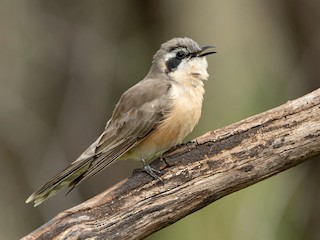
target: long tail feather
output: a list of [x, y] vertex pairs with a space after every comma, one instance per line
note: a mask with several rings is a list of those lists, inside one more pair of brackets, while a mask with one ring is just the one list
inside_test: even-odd
[[44, 201], [53, 196], [61, 189], [65, 186], [71, 184], [77, 178], [85, 173], [89, 167], [91, 163], [91, 161], [82, 162], [78, 161], [80, 162], [75, 162], [67, 168], [52, 178], [50, 181], [40, 188], [29, 197], [26, 201], [26, 203], [28, 203], [34, 201], [34, 207], [38, 206], [40, 204]]

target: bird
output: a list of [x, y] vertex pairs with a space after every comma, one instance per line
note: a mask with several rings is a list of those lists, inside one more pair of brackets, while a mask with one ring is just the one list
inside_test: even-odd
[[193, 129], [200, 119], [204, 92], [204, 83], [209, 77], [207, 70], [208, 66], [206, 56], [217, 52], [205, 50], [216, 47], [212, 46], [200, 47], [198, 43], [187, 37], [177, 37], [163, 43], [153, 57], [151, 67], [145, 78], [124, 92], [117, 103], [110, 119], [107, 123], [103, 132], [75, 161], [32, 194], [26, 201], [26, 203], [34, 202], [35, 207], [54, 195], [61, 189], [66, 186], [72, 189], [101, 171], [117, 160], [124, 159], [132, 159], [142, 161], [144, 168], [142, 169], [155, 179], [162, 180], [158, 175], [160, 172], [151, 167], [148, 162], [176, 145], [181, 144], [183, 140]]

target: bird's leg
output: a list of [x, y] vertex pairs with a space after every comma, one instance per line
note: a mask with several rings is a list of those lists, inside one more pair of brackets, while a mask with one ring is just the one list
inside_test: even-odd
[[159, 170], [152, 168], [149, 164], [148, 165], [142, 157], [141, 160], [142, 162], [144, 167], [143, 170], [147, 173], [153, 178], [156, 180], [160, 180], [163, 184], [164, 183], [163, 180], [155, 173], [161, 174], [161, 170], [160, 172]]

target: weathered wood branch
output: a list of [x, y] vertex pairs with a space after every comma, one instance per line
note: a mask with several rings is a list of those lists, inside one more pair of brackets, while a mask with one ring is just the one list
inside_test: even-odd
[[273, 109], [218, 130], [208, 133], [196, 139], [196, 142], [180, 146], [165, 154], [165, 159], [157, 159], [152, 165], [156, 168], [161, 170], [164, 183], [150, 179], [145, 173], [138, 172], [95, 197], [75, 207], [61, 213], [47, 223], [28, 235], [23, 239], [141, 239], [160, 229], [165, 227], [224, 196], [253, 184], [294, 166], [320, 153], [320, 89]]

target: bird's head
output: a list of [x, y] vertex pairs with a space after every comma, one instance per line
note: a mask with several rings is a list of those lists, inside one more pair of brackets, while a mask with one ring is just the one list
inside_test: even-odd
[[186, 37], [184, 38], [174, 38], [162, 44], [160, 49], [156, 53], [153, 58], [153, 65], [151, 71], [159, 72], [167, 75], [172, 79], [178, 82], [180, 78], [192, 77], [197, 78], [200, 80], [207, 80], [208, 76], [207, 69], [207, 62], [205, 56], [215, 53], [214, 51], [204, 52], [206, 50], [210, 48], [215, 48], [212, 46], [208, 46], [200, 47], [198, 43], [191, 39]]

